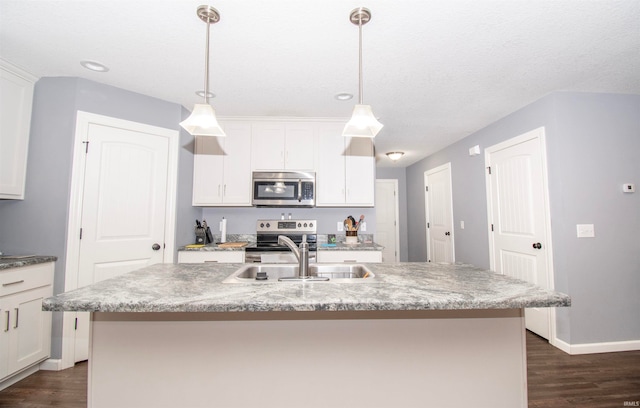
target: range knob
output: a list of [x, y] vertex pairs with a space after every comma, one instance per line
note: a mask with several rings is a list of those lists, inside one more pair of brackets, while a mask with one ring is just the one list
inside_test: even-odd
[[306, 228], [307, 227], [307, 223], [304, 223], [304, 227]]
[[264, 226], [264, 223], [260, 223], [260, 228], [264, 228], [265, 224]]
[[266, 226], [268, 228], [270, 228], [270, 223], [267, 223]]
[[298, 229], [299, 228], [303, 225], [299, 222], [298, 224], [297, 224]]
[[313, 227], [313, 223], [309, 223], [309, 227]]

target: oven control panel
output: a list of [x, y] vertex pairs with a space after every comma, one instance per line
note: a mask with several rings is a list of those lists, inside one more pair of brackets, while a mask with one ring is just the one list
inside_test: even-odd
[[306, 233], [315, 234], [317, 230], [317, 221], [308, 219], [302, 220], [274, 220], [257, 220], [256, 231], [258, 233]]

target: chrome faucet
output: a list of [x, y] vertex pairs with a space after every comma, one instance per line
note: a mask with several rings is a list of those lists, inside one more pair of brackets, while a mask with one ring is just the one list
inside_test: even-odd
[[278, 245], [285, 245], [291, 250], [298, 260], [299, 266], [298, 278], [305, 279], [309, 277], [308, 273], [309, 265], [309, 246], [306, 240], [306, 235], [303, 236], [299, 249], [291, 239], [281, 234], [278, 238]]

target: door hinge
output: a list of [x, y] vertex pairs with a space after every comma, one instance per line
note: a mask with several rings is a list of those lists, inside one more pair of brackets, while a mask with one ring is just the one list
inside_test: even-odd
[[80, 230], [79, 239], [82, 239], [83, 231], [83, 230], [81, 227]]
[[427, 228], [430, 228], [430, 223], [427, 223]]
[[425, 186], [425, 189], [427, 193], [428, 191], [428, 186]]
[[89, 141], [83, 141], [82, 143], [86, 144], [85, 145], [85, 153], [88, 153]]
[[488, 168], [487, 166], [488, 174], [491, 175], [492, 173], [490, 165]]
[[494, 226], [495, 225], [491, 224], [491, 229], [492, 233], [494, 230]]

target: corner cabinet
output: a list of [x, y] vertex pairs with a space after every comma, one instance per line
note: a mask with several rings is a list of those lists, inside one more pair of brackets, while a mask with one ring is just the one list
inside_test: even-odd
[[50, 355], [51, 333], [51, 312], [42, 312], [42, 299], [52, 296], [52, 287], [54, 268], [54, 262], [48, 262], [40, 264], [13, 268], [0, 271], [0, 384], [14, 374], [45, 359]]
[[36, 78], [4, 61], [0, 60], [0, 120], [0, 199], [24, 199], [27, 158], [34, 86]]
[[207, 137], [199, 136], [195, 137], [193, 188], [193, 206], [251, 206], [251, 165], [250, 161], [251, 141], [251, 127], [250, 123], [219, 121], [228, 137]]
[[373, 140], [368, 138], [346, 138], [342, 136], [343, 123], [324, 123], [318, 125], [318, 152], [316, 172], [317, 192], [316, 207], [373, 207], [375, 198], [375, 161]]

